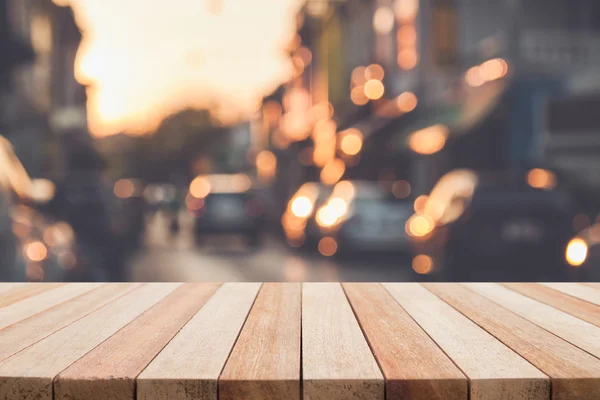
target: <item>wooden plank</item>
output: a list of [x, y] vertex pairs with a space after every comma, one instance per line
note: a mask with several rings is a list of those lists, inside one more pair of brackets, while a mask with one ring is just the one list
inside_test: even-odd
[[139, 285], [135, 284], [112, 284], [100, 287], [67, 301], [50, 308], [44, 312], [32, 316], [14, 324], [0, 331], [0, 361], [9, 357], [96, 310], [129, 292]]
[[577, 298], [599, 306], [600, 306], [600, 290], [596, 289], [592, 287], [581, 284], [575, 283], [542, 283], [540, 284], [555, 290]]
[[304, 400], [342, 400], [367, 399], [372, 400], [384, 398], [384, 379], [341, 287], [339, 283], [304, 283], [302, 289], [302, 346], [303, 386]]
[[0, 282], [0, 293], [6, 292], [12, 289], [17, 287], [26, 285], [25, 283], [17, 282]]
[[104, 285], [100, 283], [72, 283], [59, 286], [32, 297], [27, 298], [4, 308], [0, 309], [0, 330], [17, 322], [23, 320], [73, 298]]
[[108, 398], [114, 400], [135, 400], [135, 380], [138, 375], [215, 292], [221, 284], [209, 283], [189, 283], [180, 287], [93, 350], [59, 374], [54, 383], [54, 395], [56, 400], [103, 400]]
[[[550, 396], [550, 381], [547, 376], [480, 327], [439, 298], [420, 285], [408, 283], [392, 283], [383, 285], [394, 298], [427, 333], [469, 378], [469, 395], [471, 400], [497, 400], [510, 399], [533, 400], [548, 400]], [[423, 352], [416, 351], [411, 344], [417, 361]], [[385, 335], [385, 328], [381, 332]]]
[[224, 400], [244, 399], [291, 400], [300, 399], [300, 361], [301, 303], [301, 283], [265, 283], [262, 287], [230, 356], [219, 379], [219, 399]]
[[533, 323], [467, 288], [459, 284], [424, 284], [427, 288], [530, 362], [551, 378], [552, 382], [552, 400], [597, 400], [600, 396], [600, 360]]
[[261, 285], [257, 283], [226, 283], [219, 289], [146, 368], [137, 378], [137, 399], [145, 400], [217, 400], [218, 378], [240, 332]]
[[532, 298], [543, 303], [572, 315], [578, 318], [600, 327], [600, 307], [558, 291], [535, 283], [505, 283], [503, 285], [517, 292]]
[[42, 340], [0, 363], [0, 399], [41, 400], [52, 400], [52, 383], [54, 378], [62, 371], [126, 325], [145, 311], [164, 298], [182, 284], [155, 284], [149, 283], [137, 289]]
[[464, 283], [465, 286], [530, 321], [594, 355], [600, 358], [600, 328], [580, 319], [497, 284], [491, 283]]
[[63, 283], [29, 283], [29, 284], [20, 286], [12, 287], [8, 290], [4, 292], [0, 298], [0, 308], [6, 307], [12, 304], [47, 291], [58, 287], [65, 284]]
[[343, 285], [353, 310], [385, 377], [386, 395], [387, 399], [442, 400], [466, 400], [468, 395], [467, 379], [439, 347], [400, 306], [379, 283], [359, 284], [353, 283]]
[[584, 285], [600, 290], [600, 283], [583, 283]]

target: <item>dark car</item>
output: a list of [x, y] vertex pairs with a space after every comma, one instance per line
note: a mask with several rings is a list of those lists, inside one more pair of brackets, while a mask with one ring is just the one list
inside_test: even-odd
[[261, 244], [264, 225], [264, 206], [252, 189], [251, 179], [246, 174], [215, 174], [196, 177], [191, 183], [186, 200], [187, 209], [195, 218], [194, 232], [199, 239], [212, 235], [243, 235], [250, 246], [255, 247]]
[[37, 209], [41, 209], [55, 197], [55, 188], [51, 181], [43, 179], [31, 179], [15, 154], [10, 143], [0, 136], [0, 281], [106, 281], [106, 275], [86, 258], [83, 249], [77, 239], [72, 226]]
[[127, 244], [129, 249], [134, 250], [141, 244], [145, 227], [145, 221], [146, 203], [143, 194], [144, 187], [142, 182], [137, 179], [121, 179], [114, 182], [113, 191], [116, 199], [114, 207], [114, 211], [119, 217], [120, 225], [118, 229]]
[[537, 281], [578, 279], [578, 273], [565, 262], [565, 252], [568, 244], [574, 234], [572, 224], [573, 217], [576, 213], [576, 206], [568, 192], [557, 187], [556, 176], [549, 170], [536, 168], [487, 174], [464, 170], [452, 171], [440, 179], [428, 197], [423, 208], [410, 218], [406, 225], [407, 231], [411, 236], [417, 256], [413, 259], [413, 269], [420, 273], [436, 275], [446, 280], [497, 281]]
[[320, 237], [320, 232], [317, 224], [314, 219], [316, 211], [321, 207], [331, 194], [332, 188], [319, 182], [307, 182], [302, 185], [294, 194], [289, 201], [281, 220], [284, 233], [287, 241], [291, 246], [309, 249], [316, 248]]

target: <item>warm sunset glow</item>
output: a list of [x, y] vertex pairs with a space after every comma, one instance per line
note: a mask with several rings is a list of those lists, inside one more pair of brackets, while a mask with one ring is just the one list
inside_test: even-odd
[[[294, 65], [285, 50], [295, 38], [295, 20], [301, 0], [257, 1], [232, 0], [222, 1], [217, 14], [204, 1], [182, 0], [152, 2], [151, 7], [145, 0], [108, 0], [96, 1], [74, 0], [53, 0], [60, 5], [72, 5], [77, 22], [83, 33], [83, 39], [76, 58], [76, 79], [87, 86], [89, 123], [90, 131], [98, 137], [125, 131], [136, 135], [151, 131], [168, 115], [189, 107], [213, 107], [214, 116], [226, 123], [245, 117], [255, 110], [263, 95], [273, 90], [294, 73]], [[310, 61], [311, 55], [301, 47], [296, 55], [306, 66]]]

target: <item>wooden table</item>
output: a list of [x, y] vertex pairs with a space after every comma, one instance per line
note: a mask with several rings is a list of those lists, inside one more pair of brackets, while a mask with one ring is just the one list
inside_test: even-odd
[[291, 399], [340, 400], [357, 399], [480, 400], [600, 399], [600, 284], [526, 284], [298, 283], [230, 283], [26, 284], [0, 283], [0, 399], [106, 400], [111, 399]]

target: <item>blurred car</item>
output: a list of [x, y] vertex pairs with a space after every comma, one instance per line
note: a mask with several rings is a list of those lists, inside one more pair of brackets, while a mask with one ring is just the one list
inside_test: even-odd
[[200, 239], [210, 235], [228, 234], [243, 235], [250, 246], [255, 247], [261, 245], [264, 226], [264, 208], [262, 203], [253, 191], [251, 180], [247, 175], [241, 173], [237, 174], [218, 174], [198, 176], [191, 182], [186, 200], [186, 207], [195, 219], [194, 230], [196, 237]]
[[54, 185], [49, 181], [41, 179], [32, 180], [24, 169], [8, 141], [0, 135], [0, 281], [77, 281], [104, 280], [104, 276], [84, 259], [81, 249], [75, 239], [73, 229], [67, 222], [55, 220], [33, 208], [47, 204], [54, 196]]
[[176, 186], [172, 184], [165, 183], [163, 184], [147, 184], [143, 191], [143, 196], [146, 206], [146, 208], [149, 213], [153, 213], [163, 209], [167, 209], [169, 204], [175, 200], [178, 196], [178, 190]]
[[429, 196], [422, 196], [415, 201], [415, 214], [407, 221], [406, 228], [417, 254], [413, 260], [413, 269], [420, 274], [432, 274], [445, 280], [539, 281], [577, 279], [577, 273], [565, 263], [565, 249], [573, 235], [572, 220], [575, 213], [574, 204], [568, 192], [557, 188], [555, 175], [549, 170], [536, 168], [487, 174], [466, 170], [455, 170], [443, 176], [434, 187]]
[[314, 218], [316, 211], [327, 199], [331, 195], [332, 188], [319, 182], [307, 182], [302, 185], [294, 194], [288, 202], [287, 208], [282, 217], [281, 222], [287, 242], [294, 247], [298, 247], [309, 248], [316, 247], [319, 239], [319, 230]]
[[143, 183], [137, 179], [118, 179], [113, 186], [113, 192], [117, 199], [116, 204], [117, 211], [122, 217], [116, 222], [121, 225], [118, 229], [126, 240], [130, 248], [135, 248], [140, 244], [145, 227], [145, 210], [146, 206], [143, 194]]
[[316, 212], [314, 218], [319, 230], [320, 238], [318, 244], [318, 251], [325, 256], [330, 256], [340, 251], [347, 252], [396, 252], [403, 253], [408, 252], [410, 248], [408, 238], [403, 227], [412, 212], [412, 203], [406, 198], [399, 198], [395, 196], [392, 190], [377, 182], [369, 181], [342, 181], [335, 186], [330, 196]]
[[79, 170], [70, 172], [67, 176], [56, 184], [56, 194], [51, 202], [41, 210], [56, 218], [68, 222], [73, 228], [80, 244], [93, 261], [106, 271], [109, 280], [118, 282], [128, 280], [126, 261], [132, 249], [128, 241], [126, 219], [120, 205], [120, 201], [113, 192], [113, 187], [103, 180], [100, 172], [92, 170]]

